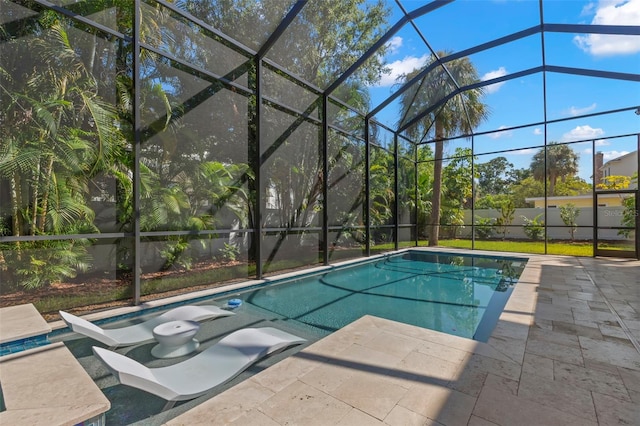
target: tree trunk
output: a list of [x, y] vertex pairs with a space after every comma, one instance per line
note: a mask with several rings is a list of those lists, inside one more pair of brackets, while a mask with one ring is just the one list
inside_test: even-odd
[[[12, 174], [10, 181], [11, 202], [12, 224], [12, 236], [21, 236], [22, 232], [21, 228], [20, 213], [19, 211], [22, 198], [21, 183], [20, 176], [18, 170]], [[17, 246], [19, 247], [20, 242], [16, 242]]]
[[438, 131], [438, 125], [436, 124], [437, 129], [436, 130], [435, 155], [433, 183], [432, 200], [432, 206], [429, 237], [429, 246], [438, 246], [439, 242], [439, 230], [442, 181], [442, 167], [443, 147], [444, 143]]
[[39, 160], [33, 177], [36, 185], [33, 185], [33, 189], [31, 204], [32, 211], [31, 214], [31, 228], [29, 231], [29, 235], [36, 235], [38, 232], [37, 220], [38, 218], [38, 208], [39, 190], [41, 182], [41, 172], [40, 174], [42, 160]]
[[555, 188], [557, 179], [557, 175], [554, 172], [550, 171], [549, 174], [549, 181], [548, 194], [547, 194], [549, 197], [554, 196]]
[[54, 157], [50, 155], [46, 169], [44, 175], [45, 176], [44, 180], [43, 185], [45, 185], [45, 189], [42, 196], [42, 211], [40, 212], [40, 216], [38, 226], [39, 232], [43, 234], [45, 233], [46, 225], [46, 219], [49, 206], [48, 204], [50, 193], [50, 187], [53, 174], [53, 169]]

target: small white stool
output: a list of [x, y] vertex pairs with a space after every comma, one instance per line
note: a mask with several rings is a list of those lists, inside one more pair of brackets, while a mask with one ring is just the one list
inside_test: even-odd
[[157, 326], [153, 329], [153, 336], [160, 343], [152, 348], [151, 353], [155, 358], [172, 358], [186, 355], [196, 350], [199, 346], [199, 342], [193, 338], [199, 330], [200, 326], [198, 322], [182, 320], [177, 320], [164, 323]]

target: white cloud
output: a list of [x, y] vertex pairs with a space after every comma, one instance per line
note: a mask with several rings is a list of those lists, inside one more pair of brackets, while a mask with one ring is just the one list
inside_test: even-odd
[[[607, 56], [633, 54], [640, 51], [640, 37], [636, 36], [592, 34], [578, 35], [574, 37], [574, 43], [580, 48], [591, 55], [598, 56]], [[624, 25], [637, 26], [640, 22], [640, 0], [600, 0], [595, 10], [595, 15], [592, 20], [591, 24], [598, 25]], [[583, 13], [593, 12], [589, 8], [584, 8]]]
[[595, 139], [605, 134], [601, 128], [593, 128], [588, 125], [579, 126], [562, 135], [562, 141], [565, 142], [583, 140]]
[[605, 162], [620, 157], [630, 153], [627, 151], [604, 151], [603, 154], [603, 158]]
[[576, 116], [585, 114], [592, 111], [596, 109], [596, 103], [593, 103], [593, 104], [587, 107], [580, 108], [573, 106], [572, 106], [565, 111], [563, 112], [567, 115]]
[[596, 8], [596, 4], [594, 3], [587, 3], [583, 8], [581, 12], [581, 16], [589, 16], [593, 15]]
[[532, 148], [529, 148], [525, 149], [513, 151], [510, 151], [509, 154], [510, 156], [515, 155], [529, 155], [534, 154], [539, 150], [537, 149]]
[[536, 128], [533, 130], [533, 134], [536, 135], [542, 135], [542, 130], [540, 128]]
[[[485, 81], [501, 77], [507, 74], [505, 67], [501, 67], [496, 70], [490, 71], [486, 73], [481, 77], [481, 81]], [[493, 84], [484, 87], [485, 93], [489, 94], [497, 92], [500, 88], [506, 82], [501, 82]]]
[[[594, 142], [596, 147], [605, 146], [606, 146], [610, 145], [609, 141], [603, 139], [599, 139]], [[587, 148], [582, 151], [587, 154], [592, 154], [593, 152], [592, 148]]]
[[[497, 139], [505, 137], [511, 137], [513, 133], [512, 131], [500, 131], [492, 133], [491, 133], [487, 135], [489, 137], [493, 139]], [[507, 126], [503, 125], [501, 125], [498, 129], [498, 130], [507, 128]]]
[[395, 54], [400, 48], [403, 44], [403, 38], [399, 36], [394, 36], [390, 41], [386, 43], [387, 48], [389, 49], [389, 53], [391, 54]]
[[410, 56], [403, 58], [405, 59], [394, 61], [386, 66], [390, 69], [389, 73], [384, 74], [375, 87], [387, 87], [396, 84], [398, 77], [409, 73], [416, 69], [420, 69], [424, 67], [430, 56], [426, 54], [420, 57]]

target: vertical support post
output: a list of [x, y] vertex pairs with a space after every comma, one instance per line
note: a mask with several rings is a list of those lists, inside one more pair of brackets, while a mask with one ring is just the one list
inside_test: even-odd
[[640, 194], [640, 133], [638, 133], [637, 138], [636, 153], [637, 151], [637, 162], [636, 167], [637, 177], [635, 197], [635, 219], [636, 217], [635, 226], [635, 243], [636, 251], [635, 255], [636, 259], [640, 259]]
[[[544, 180], [544, 198], [545, 202], [544, 213], [545, 218], [544, 223], [545, 236], [544, 241], [544, 254], [548, 254], [548, 208], [546, 176], [547, 176], [547, 99], [546, 68], [545, 31], [540, 31], [541, 43], [541, 49], [543, 72], [542, 71], [543, 83], [543, 109], [544, 131]], [[544, 16], [543, 1], [539, 0], [539, 6], [540, 26], [544, 29]]]
[[398, 173], [399, 167], [399, 159], [398, 138], [397, 133], [394, 132], [394, 196], [395, 200], [394, 205], [394, 249], [397, 251], [399, 248], [399, 202], [398, 203], [399, 185]]
[[262, 76], [263, 72], [263, 66], [261, 58], [256, 55], [254, 59], [256, 68], [255, 85], [256, 106], [255, 117], [255, 156], [254, 160], [255, 168], [255, 202], [254, 227], [255, 251], [256, 273], [256, 279], [263, 279], [262, 256], [262, 225], [263, 213], [262, 174], [262, 145], [261, 130], [263, 122]]
[[475, 248], [475, 203], [476, 195], [475, 172], [475, 155], [474, 134], [471, 137], [471, 178], [472, 192], [471, 215], [471, 239], [472, 245], [471, 249], [474, 250]]
[[365, 256], [369, 257], [371, 253], [370, 250], [370, 239], [371, 235], [370, 212], [371, 204], [370, 189], [370, 139], [369, 118], [365, 117], [365, 130], [364, 134], [365, 138], [365, 210], [364, 214], [365, 224]]
[[415, 219], [414, 242], [416, 248], [419, 244], [419, 208], [418, 206], [419, 202], [419, 198], [418, 198], [420, 194], [418, 185], [419, 179], [418, 172], [419, 174], [419, 169], [418, 154], [419, 146], [414, 143], [414, 165], [415, 169], [414, 178], [414, 194], [415, 198], [414, 209], [414, 221]]
[[323, 166], [322, 174], [323, 214], [322, 237], [323, 244], [322, 249], [324, 254], [323, 257], [323, 265], [329, 265], [329, 232], [328, 195], [328, 177], [329, 173], [328, 166], [328, 158], [329, 154], [328, 143], [329, 139], [328, 135], [329, 131], [329, 121], [328, 116], [329, 112], [328, 97], [325, 93], [322, 97], [322, 123], [323, 127], [322, 132], [322, 168]]
[[598, 239], [598, 213], [597, 209], [598, 207], [596, 187], [597, 177], [596, 162], [595, 160], [597, 153], [595, 149], [595, 140], [592, 140], [592, 175], [593, 179], [592, 184], [592, 225], [592, 243], [593, 257], [596, 257], [597, 253]]
[[134, 241], [133, 245], [134, 269], [134, 305], [139, 305], [141, 300], [141, 255], [142, 250], [140, 232], [140, 216], [141, 180], [139, 162], [140, 164], [142, 138], [141, 131], [141, 120], [139, 111], [141, 106], [140, 94], [141, 90], [140, 71], [140, 56], [141, 12], [141, 7], [140, 0], [135, 0], [133, 5], [134, 11], [132, 55], [133, 67], [133, 108], [132, 112], [134, 130], [133, 169], [133, 200], [134, 205], [133, 212], [133, 235]]

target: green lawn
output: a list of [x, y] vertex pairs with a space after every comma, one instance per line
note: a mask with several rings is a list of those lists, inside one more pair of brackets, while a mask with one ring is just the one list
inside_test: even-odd
[[[537, 254], [545, 254], [545, 246], [543, 241], [484, 241], [476, 240], [474, 248], [478, 250], [530, 253]], [[547, 254], [578, 256], [593, 256], [593, 244], [590, 242], [547, 242]], [[471, 249], [472, 244], [471, 240], [461, 239], [453, 240], [439, 240], [440, 246]], [[427, 246], [428, 241], [420, 241], [418, 246]]]

